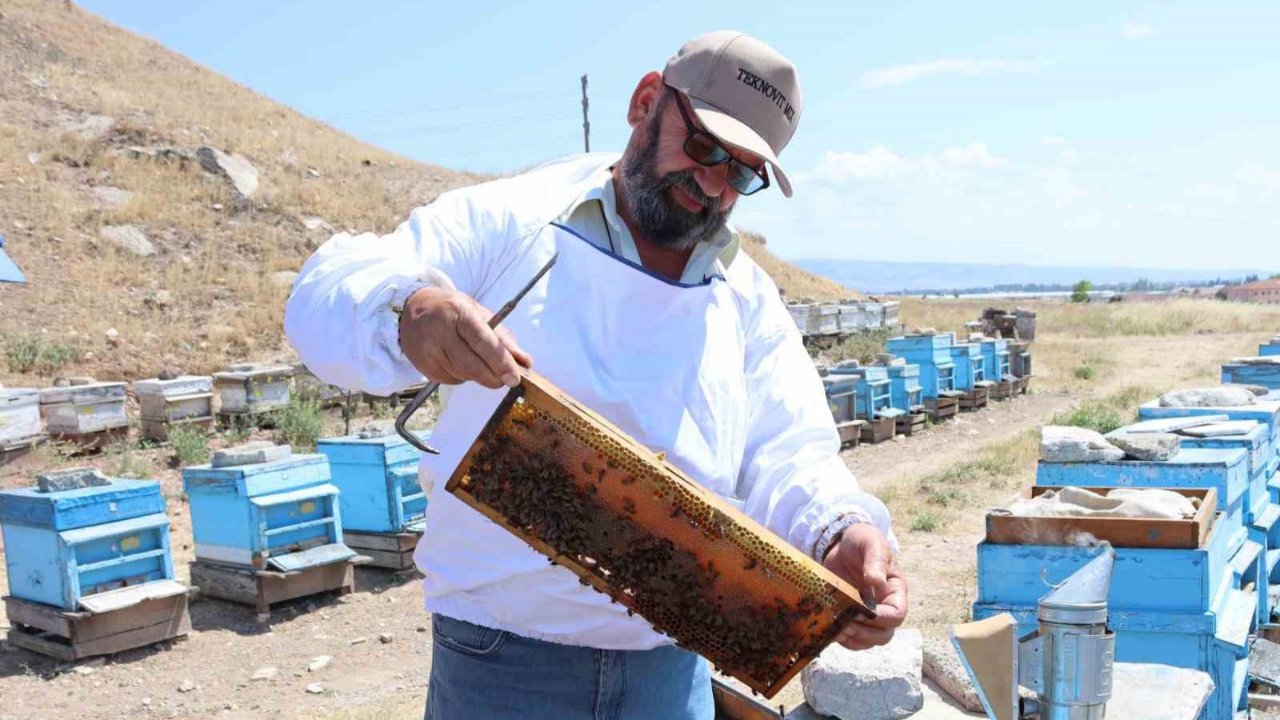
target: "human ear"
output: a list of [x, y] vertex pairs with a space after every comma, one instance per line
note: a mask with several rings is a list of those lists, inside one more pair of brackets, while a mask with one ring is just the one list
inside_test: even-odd
[[646, 123], [659, 108], [662, 95], [665, 87], [661, 73], [655, 71], [651, 71], [641, 78], [632, 95], [628, 109], [627, 119], [630, 126], [634, 128]]

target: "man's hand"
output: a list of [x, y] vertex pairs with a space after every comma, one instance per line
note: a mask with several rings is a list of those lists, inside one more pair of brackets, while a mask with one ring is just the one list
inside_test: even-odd
[[843, 646], [852, 650], [863, 650], [888, 643], [892, 639], [895, 629], [904, 622], [908, 609], [908, 590], [905, 578], [898, 567], [892, 548], [885, 536], [874, 526], [864, 523], [855, 523], [846, 529], [839, 540], [824, 558], [824, 566], [875, 601], [876, 619], [859, 619], [843, 630], [837, 639]]
[[529, 368], [532, 363], [531, 357], [523, 351], [505, 328], [489, 329], [488, 322], [493, 314], [466, 294], [441, 288], [423, 288], [411, 295], [405, 305], [400, 321], [400, 344], [405, 355], [420, 372], [432, 381], [451, 385], [473, 380], [493, 390], [502, 386], [513, 387], [519, 383], [520, 367]]

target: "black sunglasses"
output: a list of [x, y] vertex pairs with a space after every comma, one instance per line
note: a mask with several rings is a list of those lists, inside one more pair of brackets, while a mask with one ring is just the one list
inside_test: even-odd
[[683, 148], [689, 158], [706, 167], [713, 167], [721, 164], [728, 163], [726, 182], [741, 195], [750, 195], [768, 187], [770, 183], [766, 172], [763, 167], [758, 170], [736, 159], [711, 135], [695, 126], [684, 107], [680, 94], [675, 88], [667, 86], [673, 96], [688, 133]]

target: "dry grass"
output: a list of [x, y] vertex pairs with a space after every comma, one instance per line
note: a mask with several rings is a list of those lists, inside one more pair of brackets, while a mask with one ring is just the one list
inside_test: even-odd
[[826, 277], [809, 273], [774, 256], [768, 249], [765, 236], [742, 230], [743, 248], [751, 258], [765, 270], [789, 299], [805, 297], [811, 297], [821, 300], [836, 300], [844, 298], [857, 298], [862, 297], [856, 292]]

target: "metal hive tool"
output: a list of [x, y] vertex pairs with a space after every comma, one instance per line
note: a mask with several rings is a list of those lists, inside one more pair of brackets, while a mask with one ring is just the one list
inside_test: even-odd
[[840, 629], [860, 615], [874, 616], [855, 589], [534, 373], [526, 373], [520, 385], [510, 390], [445, 486], [450, 492], [627, 609], [767, 697], [772, 697], [837, 635]]

